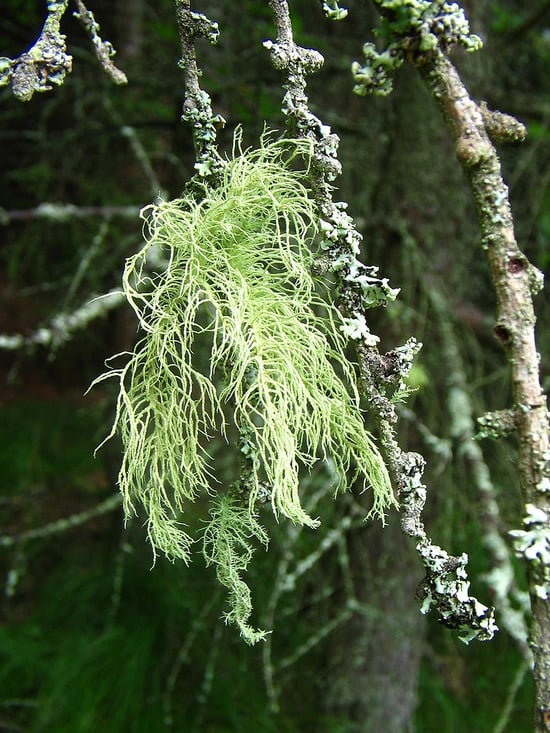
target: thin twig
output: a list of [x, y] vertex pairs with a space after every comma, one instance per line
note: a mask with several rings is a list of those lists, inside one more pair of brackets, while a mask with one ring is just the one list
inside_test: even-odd
[[8, 535], [0, 536], [0, 548], [9, 548], [28, 541], [39, 539], [61, 533], [83, 524], [95, 518], [119, 508], [122, 502], [122, 498], [118, 493], [111, 496], [99, 504], [86, 511], [77, 513], [52, 522], [40, 527], [22, 532], [16, 535]]
[[505, 703], [498, 720], [492, 732], [493, 733], [504, 733], [510, 722], [510, 718], [513, 711], [517, 695], [526, 676], [532, 666], [524, 661], [519, 667], [509, 687]]
[[77, 206], [70, 204], [44, 202], [35, 208], [20, 210], [8, 210], [0, 209], [0, 226], [9, 224], [15, 221], [24, 221], [36, 219], [43, 219], [55, 222], [65, 222], [77, 219], [98, 217], [108, 219], [116, 216], [138, 220], [140, 206]]
[[114, 65], [112, 58], [116, 53], [111, 43], [102, 39], [99, 34], [100, 27], [94, 17], [93, 13], [89, 11], [82, 0], [74, 0], [77, 10], [73, 14], [80, 22], [90, 37], [98, 61], [108, 77], [117, 85], [124, 85], [129, 83], [125, 73]]
[[14, 351], [38, 346], [58, 348], [69, 340], [77, 331], [81, 330], [94, 320], [104, 316], [112, 310], [121, 306], [125, 301], [123, 293], [118, 290], [113, 290], [91, 300], [73, 311], [68, 313], [58, 313], [46, 324], [42, 326], [29, 335], [17, 334], [0, 334], [0, 350]]

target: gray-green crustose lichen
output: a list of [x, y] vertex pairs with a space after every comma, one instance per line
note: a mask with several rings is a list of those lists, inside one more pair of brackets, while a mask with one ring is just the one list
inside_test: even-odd
[[457, 3], [440, 0], [374, 0], [382, 15], [380, 26], [375, 32], [381, 40], [383, 47], [380, 51], [373, 43], [366, 43], [363, 48], [365, 63], [353, 62], [352, 73], [355, 83], [354, 91], [361, 96], [370, 93], [385, 95], [391, 93], [394, 73], [402, 64], [408, 53], [423, 54], [432, 53], [439, 49], [446, 53], [453, 45], [461, 45], [468, 51], [477, 51], [483, 44], [478, 36], [470, 32], [469, 24], [463, 10]]
[[323, 0], [322, 4], [322, 8], [324, 13], [326, 17], [332, 20], [342, 20], [346, 18], [348, 14], [348, 10], [339, 6], [338, 0]]
[[[216, 507], [207, 531], [206, 555], [230, 590], [232, 610], [227, 618], [237, 623], [246, 639], [255, 640], [247, 624], [248, 607], [240, 577], [248, 551], [236, 536], [233, 544], [226, 539], [231, 525], [228, 516], [239, 517], [240, 537], [259, 538], [256, 514], [269, 486], [273, 513], [313, 527], [319, 523], [303, 510], [299, 494], [299, 471], [324, 457], [332, 457], [343, 484], [348, 471], [372, 489], [374, 515], [381, 516], [394, 501], [386, 467], [362, 419], [354, 370], [346, 358], [341, 315], [312, 277], [313, 245], [318, 228], [314, 204], [304, 183], [306, 172], [292, 169], [294, 158], [311, 159], [312, 143], [306, 140], [270, 141], [264, 138], [258, 150], [241, 154], [237, 145], [234, 156], [221, 169], [219, 186], [205, 189], [202, 201], [193, 196], [159, 203], [146, 209], [146, 242], [142, 250], [127, 260], [123, 281], [126, 297], [134, 309], [145, 334], [125, 366], [101, 376], [98, 381], [115, 376], [121, 383], [114, 430], [119, 430], [125, 448], [119, 478], [127, 516], [140, 504], [145, 507], [148, 536], [155, 551], [188, 561], [193, 540], [180, 524], [186, 504], [217, 491]], [[229, 422], [244, 436], [253, 458], [239, 510], [231, 501], [222, 502], [224, 477], [213, 475], [207, 440], [217, 431], [225, 433]], [[152, 274], [147, 259], [163, 251], [168, 262], [164, 271]], [[210, 355], [206, 371], [194, 354], [199, 346]]]
[[509, 532], [513, 539], [514, 547], [517, 555], [524, 558], [531, 566], [533, 588], [536, 595], [543, 600], [550, 598], [550, 534], [548, 530], [548, 513], [540, 507], [528, 502], [525, 507], [526, 513], [523, 522], [525, 529], [521, 530], [513, 530]]

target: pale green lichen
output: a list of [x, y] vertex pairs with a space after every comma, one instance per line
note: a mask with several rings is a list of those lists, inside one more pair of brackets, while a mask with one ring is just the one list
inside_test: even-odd
[[[299, 467], [309, 468], [320, 458], [332, 457], [343, 485], [348, 471], [372, 488], [373, 514], [383, 517], [387, 506], [395, 504], [386, 467], [362, 419], [354, 370], [346, 358], [341, 315], [311, 276], [317, 221], [313, 202], [305, 185], [306, 172], [296, 170], [295, 158], [311, 159], [312, 143], [306, 140], [263, 141], [259, 150], [240, 154], [238, 136], [234, 157], [221, 168], [219, 186], [205, 189], [202, 201], [191, 195], [147, 208], [146, 242], [142, 250], [127, 260], [123, 281], [126, 297], [134, 309], [145, 334], [125, 366], [101, 376], [96, 382], [114, 376], [121, 382], [115, 424], [122, 437], [124, 452], [119, 481], [127, 516], [141, 503], [146, 509], [148, 534], [153, 547], [173, 559], [189, 560], [192, 540], [180, 525], [185, 503], [212, 492], [215, 485], [207, 440], [230, 420], [253, 453], [238, 522], [252, 536], [258, 536], [254, 515], [268, 488], [274, 513], [313, 527], [319, 523], [302, 509], [299, 493]], [[247, 543], [236, 537], [233, 550], [225, 555], [212, 547], [226, 547], [226, 517], [237, 513], [219, 499], [209, 532], [207, 556], [231, 586], [231, 596], [245, 592], [234, 572], [238, 545], [248, 557]], [[158, 249], [165, 253], [167, 264], [165, 270], [152, 275], [149, 253], [158, 261]], [[246, 629], [246, 598], [239, 612], [233, 600], [230, 618]]]
[[246, 571], [253, 554], [252, 541], [257, 540], [267, 548], [268, 535], [249, 510], [238, 503], [236, 499], [228, 495], [222, 495], [215, 501], [210, 513], [212, 518], [204, 533], [203, 542], [203, 550], [207, 563], [215, 567], [218, 581], [228, 589], [230, 610], [225, 615], [226, 623], [236, 623], [244, 640], [251, 645], [265, 637], [266, 631], [255, 629], [248, 623], [252, 610], [251, 590], [241, 577]]
[[550, 534], [548, 530], [548, 516], [546, 512], [537, 506], [528, 503], [526, 506], [526, 513], [523, 522], [527, 529], [525, 530], [513, 530], [508, 533], [514, 538], [514, 545], [518, 554], [523, 555], [529, 560], [539, 562], [546, 566], [550, 566]]
[[525, 508], [526, 512], [523, 520], [524, 530], [513, 530], [508, 533], [512, 537], [516, 554], [526, 560], [531, 566], [532, 587], [539, 598], [547, 601], [550, 596], [550, 542], [549, 515], [544, 509], [531, 503], [527, 503]]
[[426, 577], [417, 591], [417, 597], [422, 600], [421, 612], [426, 614], [432, 606], [436, 606], [441, 622], [458, 630], [460, 640], [466, 644], [475, 639], [482, 640], [490, 640], [498, 630], [494, 617], [494, 609], [487, 607], [469, 594], [470, 584], [466, 569], [468, 558], [466, 552], [458, 557], [449, 556], [445, 550], [425, 540], [417, 545], [417, 549], [424, 562], [427, 572]]
[[495, 440], [509, 435], [515, 431], [517, 422], [515, 410], [510, 409], [497, 411], [488, 412], [477, 418], [478, 430], [477, 434], [474, 436], [476, 440], [487, 439], [487, 438]]

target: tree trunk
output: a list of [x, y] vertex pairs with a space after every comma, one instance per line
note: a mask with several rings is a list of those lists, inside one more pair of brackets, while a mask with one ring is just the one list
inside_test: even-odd
[[422, 573], [412, 544], [402, 533], [396, 516], [392, 516], [388, 527], [366, 526], [350, 534], [348, 544], [352, 576], [361, 608], [348, 622], [333, 635], [327, 650], [326, 668], [328, 684], [323, 693], [325, 714], [347, 722], [346, 733], [412, 733], [417, 697], [418, 669], [425, 637], [425, 618], [419, 613], [414, 599], [415, 589]]

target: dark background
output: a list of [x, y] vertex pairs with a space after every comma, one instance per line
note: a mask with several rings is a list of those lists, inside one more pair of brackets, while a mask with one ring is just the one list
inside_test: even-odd
[[[503, 631], [491, 643], [464, 646], [454, 634], [419, 614], [414, 592], [422, 574], [410, 541], [401, 536], [395, 515], [384, 529], [360, 519], [320, 552], [320, 545], [365, 499], [351, 492], [334, 501], [322, 471], [304, 478], [304, 492], [320, 492], [321, 529], [300, 531], [262, 516], [272, 535], [269, 553], [257, 552], [250, 575], [258, 626], [274, 628], [268, 643], [249, 648], [220, 620], [226, 600], [198, 552], [190, 568], [159, 559], [154, 569], [140, 517], [125, 527], [119, 507], [76, 525], [0, 548], [0, 731], [136, 733], [254, 731], [341, 733], [457, 733], [465, 731], [529, 730], [531, 685], [514, 641]], [[484, 539], [483, 504], [451, 426], [458, 417], [448, 378], [452, 366], [461, 370], [475, 414], [511, 406], [507, 364], [492, 334], [494, 298], [468, 188], [438, 112], [413, 69], [402, 67], [390, 98], [354, 97], [350, 69], [377, 20], [369, 3], [349, 1], [350, 17], [339, 24], [325, 20], [316, 2], [291, 2], [297, 42], [321, 50], [326, 65], [309, 83], [310, 108], [340, 135], [343, 168], [337, 199], [346, 200], [364, 236], [364, 261], [378, 265], [402, 295], [387, 311], [373, 313], [371, 327], [387, 350], [414, 336], [424, 344], [411, 378], [418, 389], [401, 424], [402, 445], [422, 452], [429, 461], [427, 521], [433, 539], [455, 553], [469, 552], [473, 592], [489, 604], [492, 596], [482, 577], [491, 567]], [[71, 312], [96, 295], [119, 286], [124, 260], [142, 241], [138, 211], [160, 193], [175, 198], [194, 169], [190, 130], [179, 120], [184, 90], [174, 6], [167, 0], [99, 0], [89, 3], [129, 79], [128, 87], [116, 87], [103, 75], [84, 33], [68, 11], [63, 22], [74, 69], [63, 86], [22, 104], [6, 88], [0, 89], [0, 333], [31, 335], [59, 312]], [[137, 336], [135, 318], [129, 308], [119, 308], [59, 345], [0, 351], [0, 537], [12, 537], [101, 506], [115, 491], [121, 449], [116, 440], [92, 455], [113, 421], [115, 393], [108, 385], [84, 392], [112, 354], [132, 348]], [[500, 150], [521, 247], [533, 263], [547, 273], [550, 260], [550, 2], [480, 1], [466, 4], [473, 30], [484, 38], [485, 49], [471, 56], [458, 50], [452, 54], [473, 96], [524, 121], [529, 131], [527, 142]], [[228, 123], [220, 138], [221, 150], [229, 150], [235, 125], [243, 124], [246, 144], [254, 144], [265, 123], [282, 130], [280, 78], [261, 43], [275, 34], [267, 1], [196, 3], [221, 25], [219, 45], [196, 44], [203, 85]], [[516, 475], [516, 445], [511, 441], [481, 443], [499, 502], [502, 534], [519, 526], [521, 514]], [[3, 0], [0, 53], [13, 58], [35, 41], [45, 16], [45, 2]], [[547, 293], [536, 298], [543, 384], [550, 384]], [[38, 217], [35, 208], [45, 202], [95, 208], [93, 215], [58, 221]], [[449, 364], [448, 339], [457, 346], [461, 361]], [[104, 207], [132, 207], [132, 217], [106, 212]], [[231, 463], [230, 449], [220, 443], [216, 459]], [[506, 728], [497, 728], [508, 703], [511, 709]], [[525, 586], [518, 564], [517, 583]]]

